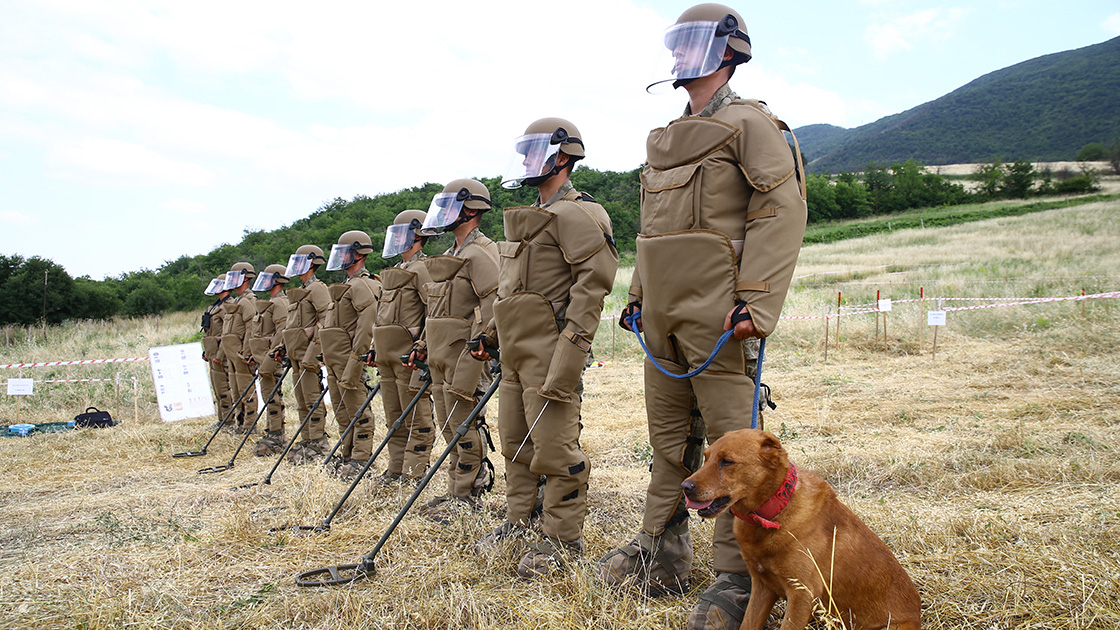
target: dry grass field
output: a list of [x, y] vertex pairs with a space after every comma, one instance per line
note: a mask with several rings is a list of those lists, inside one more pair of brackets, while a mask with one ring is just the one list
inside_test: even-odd
[[[410, 513], [381, 552], [374, 577], [341, 588], [303, 589], [294, 584], [299, 571], [355, 561], [370, 550], [408, 496], [408, 490], [362, 483], [327, 533], [309, 537], [269, 533], [273, 525], [319, 523], [345, 488], [313, 467], [280, 467], [269, 486], [233, 492], [231, 486], [261, 480], [273, 462], [244, 453], [226, 474], [197, 475], [197, 468], [226, 462], [236, 445], [234, 435], [219, 435], [205, 458], [173, 459], [170, 453], [200, 447], [213, 418], [166, 424], [158, 419], [146, 364], [27, 370], [35, 378], [111, 377], [122, 371], [121, 426], [0, 440], [0, 628], [606, 628], [681, 628], [697, 594], [652, 600], [597, 584], [594, 560], [633, 535], [641, 517], [648, 451], [637, 345], [608, 320], [596, 340], [596, 358], [606, 363], [586, 372], [583, 444], [592, 461], [585, 559], [551, 580], [524, 583], [513, 574], [513, 556], [477, 556], [472, 543], [502, 521], [502, 480], [485, 500], [488, 510], [443, 527]], [[933, 357], [930, 329], [921, 338], [917, 303], [896, 304], [885, 325], [869, 313], [843, 317], [838, 347], [833, 319], [826, 361], [822, 319], [789, 319], [770, 340], [763, 372], [779, 407], [765, 418], [800, 467], [815, 469], [894, 551], [923, 596], [925, 628], [1120, 628], [1120, 303], [1115, 298], [950, 312]], [[938, 229], [905, 231], [804, 248], [785, 315], [822, 316], [841, 291], [846, 306], [918, 296], [989, 298], [1060, 297], [1120, 288], [1120, 203], [1109, 202]], [[196, 330], [195, 313], [157, 319], [51, 328], [46, 341], [20, 339], [1, 351], [0, 362], [144, 356], [148, 347], [184, 341]], [[22, 402], [21, 421], [65, 421], [91, 404], [116, 409], [112, 384], [37, 385], [36, 395]], [[710, 583], [709, 525], [692, 519], [698, 559], [692, 577], [697, 593]], [[0, 423], [14, 422], [15, 404], [1, 397]], [[137, 422], [133, 417], [130, 379], [140, 382]], [[606, 307], [616, 313], [626, 292], [619, 286]], [[440, 475], [421, 500], [443, 490]], [[951, 307], [999, 302], [945, 302]]]

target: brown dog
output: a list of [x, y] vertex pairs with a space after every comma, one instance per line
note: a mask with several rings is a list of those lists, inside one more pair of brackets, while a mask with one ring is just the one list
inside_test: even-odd
[[748, 429], [727, 433], [704, 452], [705, 464], [681, 484], [689, 506], [705, 518], [713, 518], [728, 508], [736, 517], [733, 530], [752, 578], [751, 592], [741, 630], [762, 630], [776, 601], [782, 596], [788, 601], [780, 630], [804, 629], [814, 614], [817, 600], [830, 616], [840, 618], [848, 629], [919, 630], [921, 599], [913, 583], [889, 549], [850, 509], [840, 502], [831, 486], [816, 474], [794, 468], [776, 436], [768, 432]]

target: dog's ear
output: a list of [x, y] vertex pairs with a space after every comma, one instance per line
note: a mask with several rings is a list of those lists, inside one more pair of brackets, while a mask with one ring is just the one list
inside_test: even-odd
[[760, 458], [767, 464], [775, 468], [783, 465], [787, 459], [787, 456], [777, 437], [768, 432], [763, 432], [762, 438], [759, 449]]

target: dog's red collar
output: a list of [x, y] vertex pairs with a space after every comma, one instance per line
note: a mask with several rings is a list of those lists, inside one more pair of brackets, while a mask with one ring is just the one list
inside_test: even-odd
[[757, 509], [745, 515], [741, 515], [730, 509], [733, 515], [741, 520], [769, 529], [779, 529], [781, 525], [773, 520], [788, 504], [798, 483], [798, 475], [795, 467], [791, 462], [783, 483], [765, 503]]

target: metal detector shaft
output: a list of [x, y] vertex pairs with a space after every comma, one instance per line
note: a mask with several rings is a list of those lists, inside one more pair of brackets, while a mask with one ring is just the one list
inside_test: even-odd
[[378, 382], [369, 392], [364, 402], [352, 419], [347, 427], [324, 460], [324, 465], [326, 465], [345, 441], [347, 437], [352, 431], [361, 415], [368, 407], [373, 399], [380, 389], [380, 382]]
[[[285, 378], [291, 369], [290, 364], [285, 367], [284, 371], [269, 394], [253, 421], [245, 431], [244, 436], [228, 462], [225, 466], [217, 466], [200, 469], [197, 473], [202, 474], [212, 472], [222, 472], [230, 469], [234, 467], [234, 463], [236, 458], [251, 434], [260, 418], [268, 409], [267, 405], [271, 402], [277, 392], [281, 387]], [[259, 377], [259, 373], [255, 376]]]
[[[266, 485], [271, 484], [271, 478], [295, 442], [297, 440], [326, 395], [328, 389], [322, 388], [320, 395], [312, 405], [299, 426], [285, 447], [268, 473], [260, 483]], [[247, 489], [260, 484], [257, 483], [249, 483], [231, 489]]]
[[247, 388], [245, 388], [237, 400], [217, 425], [212, 435], [200, 451], [191, 451], [174, 453], [172, 457], [191, 457], [205, 455], [208, 447], [218, 434], [226, 422], [237, 408], [248, 393], [254, 387], [260, 374], [255, 374], [253, 379]]
[[367, 570], [371, 568], [374, 560], [386, 541], [407, 513], [463, 436], [469, 431], [471, 425], [493, 395], [498, 389], [501, 381], [500, 374], [496, 374], [490, 386], [470, 413], [459, 426], [450, 442], [431, 467], [425, 476], [418, 484], [413, 493], [388, 528], [383, 534], [372, 551], [361, 558], [361, 566]]
[[460, 425], [447, 447], [428, 471], [415, 490], [371, 552], [365, 555], [358, 564], [340, 565], [316, 569], [299, 574], [296, 580], [297, 586], [306, 587], [345, 585], [372, 575], [375, 571], [373, 561], [389, 537], [407, 513], [459, 441], [466, 433], [472, 423], [499, 387], [501, 374], [497, 374], [492, 384], [469, 414]]
[[352, 493], [368, 471], [393, 434], [402, 425], [404, 420], [412, 411], [431, 385], [430, 374], [426, 370], [421, 377], [425, 379], [420, 389], [404, 410], [378, 448], [365, 463], [330, 514], [326, 517], [318, 528], [324, 531], [329, 530], [331, 522], [344, 505]]

